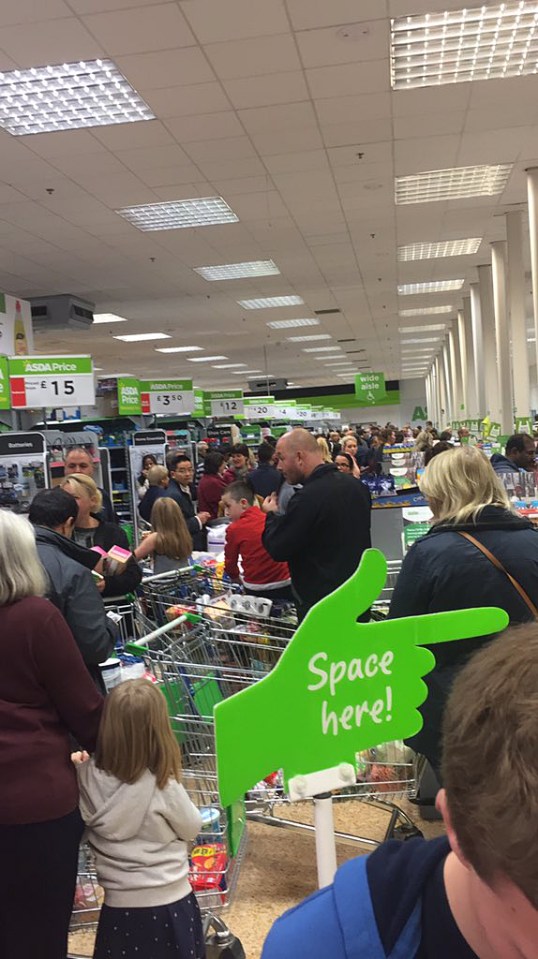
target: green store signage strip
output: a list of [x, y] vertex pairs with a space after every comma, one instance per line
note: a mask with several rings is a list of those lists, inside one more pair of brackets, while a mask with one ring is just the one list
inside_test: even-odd
[[204, 404], [206, 415], [217, 417], [243, 417], [244, 413], [243, 391], [239, 390], [222, 390], [220, 391], [205, 391]]
[[143, 414], [188, 414], [193, 412], [195, 407], [195, 398], [192, 380], [156, 380], [152, 381], [140, 381], [141, 406]]
[[16, 409], [33, 409], [91, 405], [95, 404], [95, 393], [92, 357], [85, 355], [76, 356], [43, 356], [9, 357], [9, 373], [11, 397], [11, 408]]
[[9, 374], [8, 357], [0, 354], [0, 410], [7, 410], [11, 408], [10, 395]]

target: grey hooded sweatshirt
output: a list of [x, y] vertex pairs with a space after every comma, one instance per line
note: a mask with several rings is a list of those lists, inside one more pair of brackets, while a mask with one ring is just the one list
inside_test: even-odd
[[199, 834], [202, 824], [200, 813], [191, 801], [182, 785], [171, 779], [162, 791], [158, 787], [154, 775], [147, 769], [135, 784], [126, 784], [96, 767], [92, 759], [77, 767], [80, 790], [80, 810], [87, 829], [86, 835], [95, 854], [98, 879], [104, 889], [106, 905], [116, 908], [152, 907], [174, 903], [192, 892], [188, 877], [188, 843]]

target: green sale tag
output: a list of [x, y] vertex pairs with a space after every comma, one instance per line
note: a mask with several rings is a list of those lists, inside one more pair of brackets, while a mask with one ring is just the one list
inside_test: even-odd
[[424, 702], [428, 690], [422, 678], [436, 666], [433, 653], [424, 646], [498, 633], [509, 624], [506, 612], [496, 608], [467, 609], [364, 624], [356, 623], [357, 617], [372, 605], [385, 584], [387, 567], [385, 557], [377, 549], [366, 550], [357, 571], [347, 582], [311, 609], [273, 671], [260, 682], [215, 705], [215, 715], [219, 786], [222, 805], [229, 806], [261, 779], [282, 767], [286, 781], [297, 775], [309, 775], [347, 762], [354, 763], [356, 753], [382, 743], [411, 737], [421, 729], [422, 719], [417, 708]]

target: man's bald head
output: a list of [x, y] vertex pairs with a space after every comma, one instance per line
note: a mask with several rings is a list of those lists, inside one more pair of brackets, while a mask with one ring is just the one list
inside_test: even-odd
[[276, 449], [278, 460], [278, 468], [282, 471], [287, 482], [293, 485], [303, 483], [314, 470], [323, 463], [323, 455], [313, 434], [302, 428], [296, 428], [279, 439]]

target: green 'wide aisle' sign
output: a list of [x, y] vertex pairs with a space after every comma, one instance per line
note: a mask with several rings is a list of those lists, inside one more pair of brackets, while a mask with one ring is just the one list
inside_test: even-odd
[[365, 372], [356, 376], [355, 381], [355, 391], [358, 406], [374, 406], [386, 401], [387, 395], [384, 372]]
[[434, 654], [424, 646], [498, 633], [508, 625], [508, 614], [497, 608], [468, 609], [362, 624], [356, 618], [373, 604], [385, 584], [387, 566], [385, 558], [377, 549], [366, 550], [356, 573], [344, 584], [310, 610], [273, 670], [264, 679], [214, 706], [219, 787], [222, 806], [228, 806], [270, 773], [283, 768], [286, 783], [296, 775], [305, 776], [346, 763], [356, 764], [356, 753], [393, 740], [406, 739], [416, 734], [423, 726], [418, 707], [426, 700], [427, 688], [422, 678], [435, 667]]

